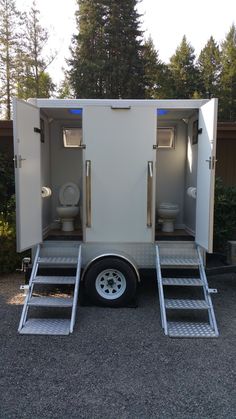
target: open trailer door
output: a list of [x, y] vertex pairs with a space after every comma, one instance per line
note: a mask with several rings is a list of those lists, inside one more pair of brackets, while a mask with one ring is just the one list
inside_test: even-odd
[[213, 248], [213, 233], [214, 211], [214, 193], [216, 154], [216, 142], [217, 120], [217, 99], [212, 99], [201, 107], [199, 111], [198, 156], [197, 181], [197, 194], [196, 217], [196, 242], [208, 252], [212, 252]]
[[13, 111], [14, 119], [13, 123], [14, 133], [14, 151], [15, 173], [16, 205], [17, 244], [17, 251], [20, 252], [42, 242], [42, 206], [41, 189], [40, 134], [40, 117], [38, 108], [22, 100], [14, 99], [13, 106]]

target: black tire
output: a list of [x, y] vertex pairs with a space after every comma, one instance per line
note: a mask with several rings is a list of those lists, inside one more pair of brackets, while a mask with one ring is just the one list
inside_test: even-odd
[[124, 306], [135, 296], [137, 284], [137, 276], [134, 270], [130, 264], [122, 259], [114, 257], [105, 257], [107, 258], [100, 259], [94, 262], [89, 268], [85, 275], [84, 280], [85, 291], [89, 298], [96, 304], [111, 307], [117, 307]]

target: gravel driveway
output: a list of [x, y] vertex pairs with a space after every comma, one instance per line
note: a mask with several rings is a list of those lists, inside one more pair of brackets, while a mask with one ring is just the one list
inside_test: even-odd
[[218, 288], [219, 293], [213, 297], [220, 334], [219, 339], [171, 339], [163, 335], [160, 325], [160, 317], [155, 278], [148, 278], [139, 289], [138, 308], [128, 308], [114, 309], [94, 307], [79, 307], [78, 316], [74, 333], [68, 337], [32, 336], [23, 336], [16, 333], [21, 310], [19, 291], [19, 284], [24, 281], [17, 275], [0, 278], [0, 338], [1, 342], [0, 369], [0, 418], [56, 418], [121, 419], [132, 418], [136, 419], [163, 418], [187, 419], [212, 418], [236, 418], [236, 314], [235, 310], [236, 294], [236, 274], [230, 274], [211, 278], [210, 286]]

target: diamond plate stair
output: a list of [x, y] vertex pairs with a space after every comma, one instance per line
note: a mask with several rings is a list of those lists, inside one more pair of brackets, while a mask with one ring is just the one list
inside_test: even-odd
[[31, 297], [28, 302], [29, 307], [30, 306], [45, 307], [72, 307], [73, 303], [73, 299], [71, 298], [51, 297]]
[[[213, 290], [209, 289], [200, 250], [198, 246], [193, 243], [175, 246], [171, 244], [162, 243], [160, 247], [156, 245], [156, 268], [162, 326], [165, 334], [171, 337], [216, 337], [219, 335], [215, 317], [214, 311], [210, 294]], [[193, 312], [197, 313], [204, 311], [208, 314], [208, 322], [203, 323], [202, 321], [193, 322], [190, 315], [190, 321], [170, 321], [168, 316], [171, 309], [172, 317], [176, 315], [178, 320], [177, 314], [179, 310], [187, 310], [186, 314]], [[201, 290], [203, 296], [200, 300], [199, 295], [192, 299], [192, 291], [191, 293], [191, 299], [185, 298], [166, 298], [166, 289], [170, 290], [172, 286], [172, 292], [177, 287], [181, 287], [182, 292], [190, 287], [193, 287], [191, 291], [195, 289]], [[180, 277], [176, 276], [166, 278], [162, 277], [162, 267], [175, 268], [175, 275], [176, 275], [176, 268], [182, 269]], [[183, 277], [183, 269], [191, 267], [198, 268], [199, 273], [199, 277], [195, 278], [189, 278]]]
[[20, 334], [26, 334], [47, 335], [69, 335], [70, 331], [70, 319], [43, 319], [33, 318], [28, 320], [27, 320], [23, 328], [21, 329]]
[[163, 278], [162, 280], [162, 284], [165, 286], [189, 286], [198, 287], [203, 285], [201, 279], [199, 278]]
[[76, 277], [70, 276], [37, 276], [37, 277], [33, 279], [33, 283], [35, 284], [39, 284], [58, 285], [74, 285], [76, 280]]
[[[73, 332], [75, 321], [76, 312], [79, 288], [81, 265], [81, 244], [77, 242], [70, 243], [61, 241], [59, 243], [45, 242], [41, 245], [38, 245], [36, 253], [29, 283], [29, 288], [25, 300], [18, 330], [20, 334], [29, 334], [66, 335]], [[29, 311], [33, 306], [35, 310], [41, 306], [40, 314], [44, 308], [51, 307], [52, 311], [56, 307], [58, 317], [58, 309], [66, 309], [70, 310], [70, 319], [65, 319], [63, 313], [63, 317], [51, 318], [33, 318], [29, 316]], [[41, 266], [51, 266], [62, 269], [66, 266], [76, 266], [76, 276], [48, 276], [38, 275], [38, 271]], [[62, 297], [58, 296], [59, 291], [58, 288], [67, 285], [73, 285], [73, 297]], [[47, 296], [41, 295], [35, 296], [35, 291], [38, 294], [48, 290], [48, 285], [53, 286], [57, 288], [57, 296]], [[36, 287], [40, 284], [40, 289]], [[45, 286], [45, 290], [42, 290], [43, 286]]]
[[165, 307], [168, 309], [179, 309], [177, 310], [186, 309], [190, 309], [197, 310], [208, 309], [209, 307], [205, 300], [199, 300], [181, 299], [165, 299]]
[[216, 337], [218, 336], [215, 332], [213, 328], [207, 323], [199, 322], [168, 322], [168, 333], [170, 337]]
[[77, 262], [77, 259], [74, 257], [42, 257], [38, 259], [38, 263], [41, 265], [51, 265], [55, 266], [62, 265], [69, 265], [76, 266]]

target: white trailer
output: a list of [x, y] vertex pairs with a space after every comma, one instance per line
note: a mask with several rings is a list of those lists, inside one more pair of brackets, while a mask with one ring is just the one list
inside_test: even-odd
[[[19, 328], [20, 333], [66, 334], [73, 331], [79, 287], [81, 265], [83, 269], [82, 279], [85, 289], [94, 301], [111, 306], [125, 305], [135, 294], [137, 283], [140, 279], [140, 269], [156, 268], [163, 330], [169, 336], [218, 336], [210, 294], [213, 290], [208, 287], [202, 260], [205, 252], [212, 252], [217, 109], [217, 100], [71, 100], [31, 99], [27, 102], [14, 99], [14, 136], [16, 189], [17, 250], [21, 252], [32, 247], [34, 258], [32, 273]], [[73, 299], [58, 299], [37, 297], [33, 294], [38, 284], [72, 284], [75, 290]], [[30, 306], [71, 307], [71, 319], [34, 319], [29, 316]], [[167, 299], [164, 292], [174, 286], [202, 288], [203, 299]], [[208, 314], [207, 322], [179, 321], [168, 321], [168, 312], [203, 311]], [[199, 276], [195, 278], [163, 278], [163, 268], [178, 268], [183, 272], [187, 268], [198, 268]], [[56, 268], [77, 267], [74, 277], [58, 275], [41, 276], [39, 268], [43, 266]], [[79, 207], [78, 215], [69, 224], [59, 215], [58, 205], [67, 206], [67, 202]], [[170, 213], [175, 210], [175, 220], [167, 220], [162, 213], [163, 203]], [[79, 189], [75, 193], [73, 184]]]

